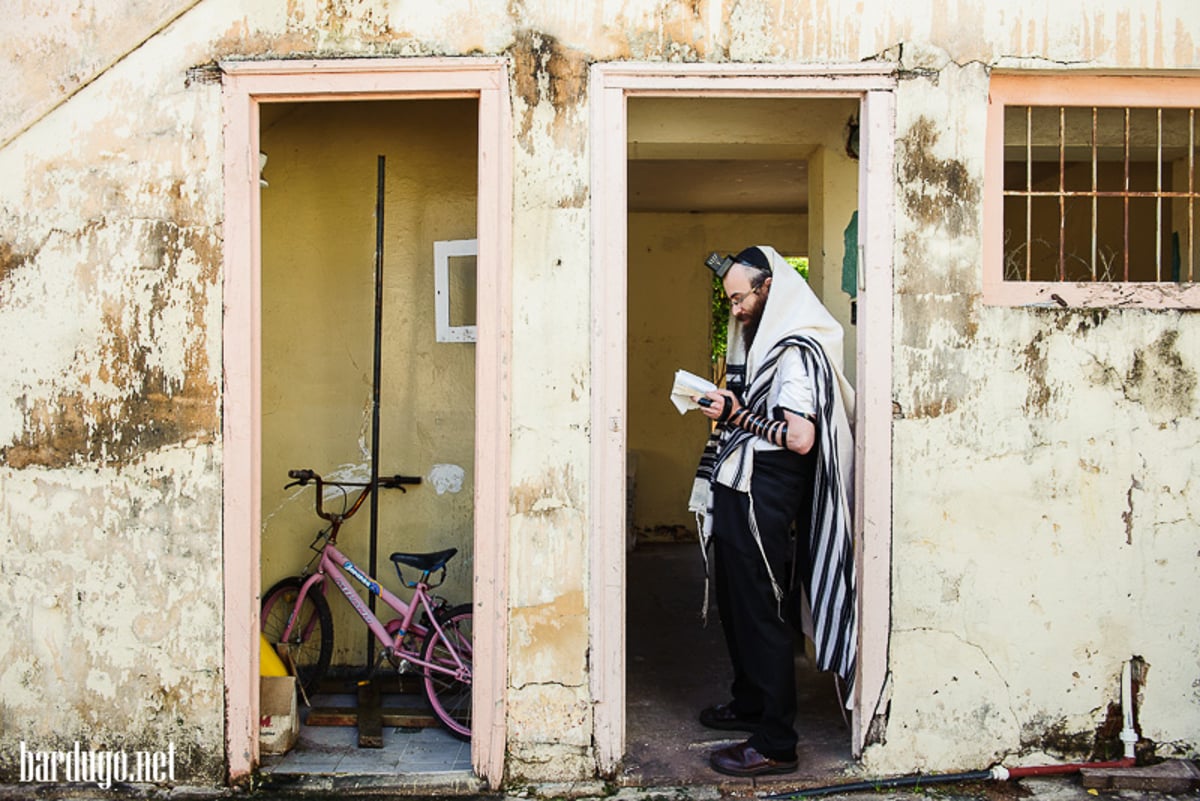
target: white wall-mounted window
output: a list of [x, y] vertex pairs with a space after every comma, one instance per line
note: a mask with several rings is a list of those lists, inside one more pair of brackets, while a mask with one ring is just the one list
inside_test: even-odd
[[441, 342], [475, 342], [477, 333], [475, 321], [476, 299], [476, 260], [478, 249], [478, 239], [434, 241], [436, 341]]

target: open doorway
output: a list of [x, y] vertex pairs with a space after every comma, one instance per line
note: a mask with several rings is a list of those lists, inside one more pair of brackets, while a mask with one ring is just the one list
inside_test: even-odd
[[[223, 62], [226, 162], [223, 358], [226, 747], [230, 781], [238, 781], [259, 767], [259, 600], [264, 581], [298, 569], [304, 559], [287, 556], [316, 531], [312, 490], [292, 504], [278, 492], [292, 467], [355, 474], [363, 460], [363, 403], [371, 371], [360, 334], [373, 315], [357, 299], [372, 282], [377, 159], [388, 154], [385, 254], [385, 307], [395, 311], [385, 342], [381, 406], [390, 394], [397, 405], [381, 432], [380, 456], [407, 462], [379, 468], [422, 478], [421, 492], [386, 497], [380, 507], [379, 575], [385, 583], [391, 550], [420, 551], [459, 546], [457, 581], [438, 591], [473, 608], [472, 734], [465, 773], [496, 785], [502, 777], [505, 724], [506, 599], [507, 519], [497, 513], [507, 494], [508, 382], [510, 245], [511, 171], [507, 68], [501, 59], [366, 59], [347, 62]], [[430, 376], [454, 369], [455, 421], [439, 421], [447, 428], [461, 428], [455, 441], [433, 439], [413, 416], [413, 395], [428, 394]], [[446, 265], [447, 284], [461, 302], [442, 311], [435, 286], [437, 242], [460, 243], [475, 240], [475, 286]], [[333, 661], [362, 667], [361, 621], [351, 620]], [[366, 514], [346, 528], [351, 541], [365, 538]], [[432, 508], [450, 495], [456, 511], [446, 519]], [[337, 240], [357, 228], [367, 233], [346, 246]], [[292, 197], [263, 197], [290, 184]], [[282, 508], [295, 506], [297, 523], [289, 525]], [[342, 772], [373, 773], [366, 764]], [[276, 548], [278, 530], [289, 543]]]
[[[831, 677], [802, 670], [801, 701], [815, 716], [797, 721], [806, 762], [815, 777], [833, 775], [858, 756], [886, 708], [887, 605], [889, 596], [891, 227], [892, 77], [886, 67], [857, 65], [846, 69], [723, 65], [603, 65], [592, 71], [594, 263], [627, 264], [628, 270], [598, 276], [592, 291], [600, 324], [593, 344], [595, 430], [601, 432], [594, 456], [594, 572], [605, 580], [593, 586], [593, 607], [605, 610], [593, 623], [593, 652], [617, 653], [593, 674], [598, 755], [603, 767], [622, 768], [631, 780], [712, 780], [705, 756], [718, 739], [695, 721], [699, 708], [725, 699], [727, 659], [717, 622], [700, 630], [703, 572], [686, 498], [706, 432], [703, 419], [681, 418], [666, 399], [675, 368], [704, 372], [711, 359], [708, 325], [712, 288], [701, 262], [708, 251], [734, 252], [750, 244], [771, 244], [786, 255], [809, 256], [809, 283], [846, 329], [845, 373], [857, 385], [855, 522], [859, 655], [853, 710], [843, 718]], [[656, 752], [646, 746], [657, 741], [669, 746]]]
[[[698, 414], [681, 416], [664, 398], [663, 387], [680, 367], [722, 382], [725, 309], [719, 302], [723, 294], [702, 262], [709, 252], [735, 253], [752, 244], [772, 245], [783, 255], [801, 259], [801, 270], [823, 302], [843, 323], [847, 353], [854, 354], [854, 330], [849, 311], [852, 297], [843, 291], [843, 230], [848, 227], [857, 203], [857, 167], [845, 144], [859, 114], [858, 101], [850, 98], [685, 98], [633, 97], [628, 101], [629, 249], [628, 449], [631, 472], [633, 546], [627, 563], [627, 752], [624, 771], [640, 781], [702, 780], [712, 775], [705, 761], [708, 751], [733, 737], [702, 728], [696, 720], [700, 708], [726, 700], [731, 676], [715, 608], [709, 609], [709, 629], [701, 631], [699, 615], [704, 595], [703, 566], [687, 498], [709, 426]], [[826, 776], [850, 758], [850, 735], [830, 676], [815, 672], [807, 653], [797, 653], [800, 749], [805, 772]], [[853, 356], [845, 372], [853, 376]]]
[[[264, 602], [273, 598], [270, 588], [313, 567], [315, 534], [327, 524], [315, 516], [317, 486], [293, 482], [288, 471], [309, 468], [324, 477], [323, 508], [343, 515], [371, 477], [373, 440], [379, 438], [379, 476], [404, 475], [422, 483], [379, 492], [341, 526], [336, 547], [360, 569], [409, 604], [414, 598], [388, 557], [393, 552], [422, 553], [456, 550], [433, 594], [452, 608], [472, 600], [475, 396], [475, 259], [438, 259], [445, 243], [476, 242], [478, 100], [458, 98], [274, 103], [263, 108], [260, 123], [262, 163], [262, 576]], [[300, 694], [300, 736], [284, 753], [263, 758], [265, 774], [458, 774], [471, 771], [469, 745], [451, 735], [426, 708], [417, 669], [383, 657], [383, 647], [331, 581], [322, 593], [333, 622], [329, 667]], [[399, 616], [379, 597], [371, 598], [362, 583], [349, 583], [383, 623]], [[380, 357], [377, 416], [372, 365], [376, 347]], [[437, 313], [439, 299], [448, 300], [445, 326]], [[280, 606], [293, 601], [298, 582]]]

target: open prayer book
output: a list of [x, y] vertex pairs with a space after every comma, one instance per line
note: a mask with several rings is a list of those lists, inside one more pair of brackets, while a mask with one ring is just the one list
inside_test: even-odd
[[689, 410], [701, 408], [692, 398], [717, 389], [717, 385], [709, 380], [685, 370], [676, 370], [673, 387], [671, 391], [670, 400], [682, 415]]

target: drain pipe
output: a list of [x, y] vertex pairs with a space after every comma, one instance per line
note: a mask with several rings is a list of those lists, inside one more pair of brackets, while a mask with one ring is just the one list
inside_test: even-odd
[[834, 794], [974, 781], [992, 780], [1003, 781], [1033, 776], [1074, 774], [1082, 769], [1101, 769], [1134, 767], [1136, 761], [1135, 748], [1138, 737], [1133, 726], [1133, 707], [1131, 673], [1131, 662], [1126, 662], [1123, 667], [1121, 692], [1122, 696], [1123, 728], [1119, 736], [1124, 746], [1124, 757], [1118, 761], [1075, 763], [1007, 768], [998, 765], [988, 770], [983, 770], [948, 774], [914, 775], [864, 781], [799, 790], [793, 792], [763, 796], [764, 801], [794, 801], [805, 798]]

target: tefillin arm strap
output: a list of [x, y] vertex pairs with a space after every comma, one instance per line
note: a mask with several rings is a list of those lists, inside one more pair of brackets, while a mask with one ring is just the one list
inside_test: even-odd
[[746, 407], [741, 407], [730, 416], [729, 423], [766, 440], [779, 447], [786, 447], [788, 427], [787, 421], [772, 421], [760, 415], [752, 413]]

